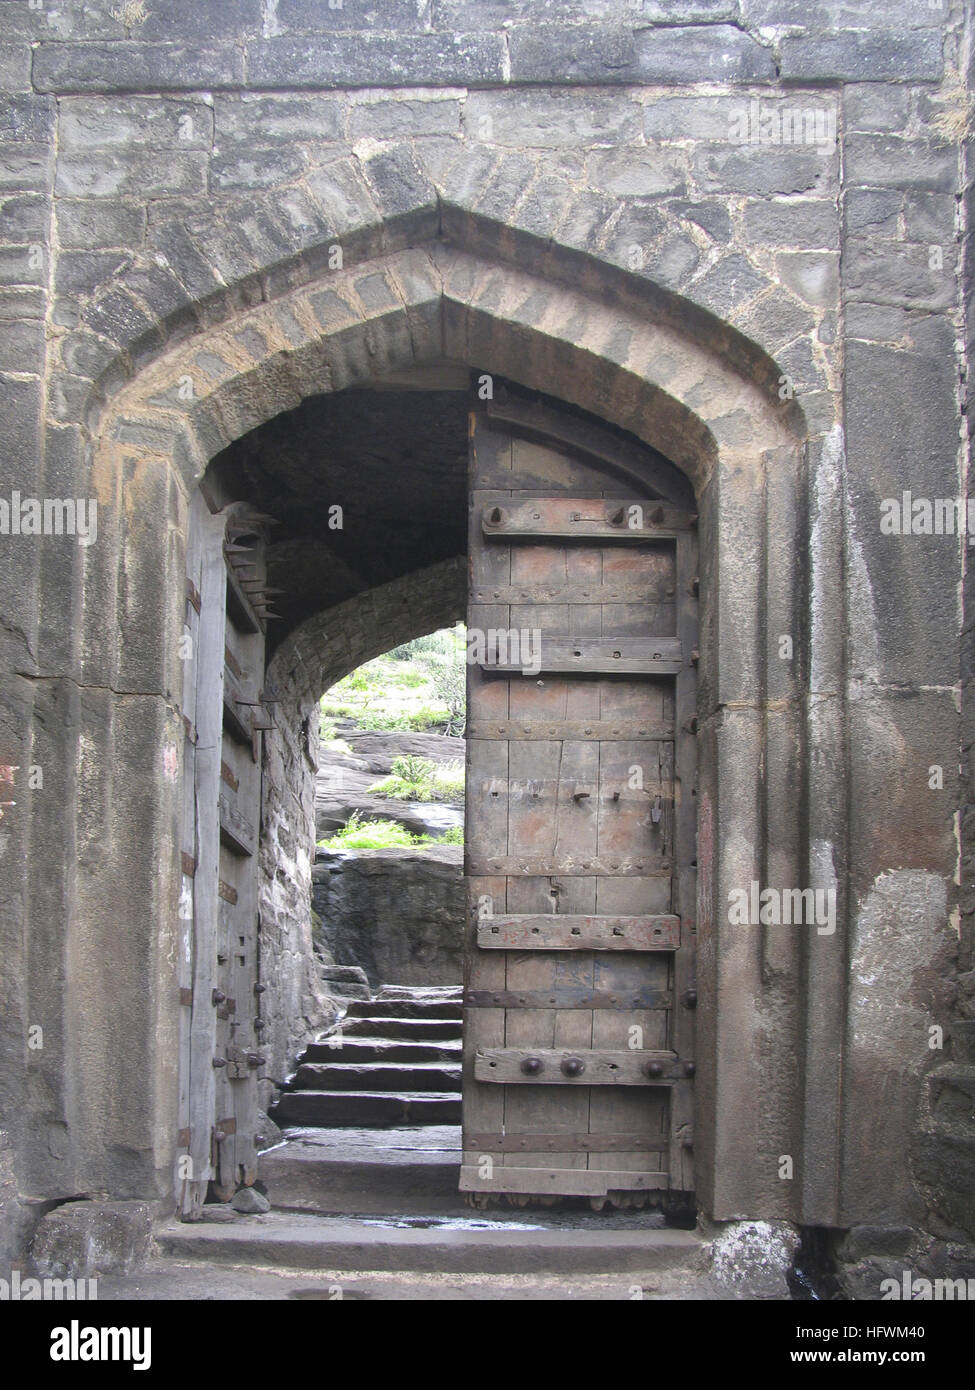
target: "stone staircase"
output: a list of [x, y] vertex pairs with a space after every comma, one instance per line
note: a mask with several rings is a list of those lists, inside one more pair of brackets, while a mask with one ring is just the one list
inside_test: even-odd
[[376, 1126], [456, 1124], [460, 1122], [461, 1032], [461, 987], [383, 986], [373, 1000], [358, 993], [362, 987], [356, 967], [325, 967], [341, 974], [328, 984], [353, 991], [344, 1018], [307, 1047], [298, 1060], [297, 1071], [270, 1114], [281, 1127], [363, 1128]]

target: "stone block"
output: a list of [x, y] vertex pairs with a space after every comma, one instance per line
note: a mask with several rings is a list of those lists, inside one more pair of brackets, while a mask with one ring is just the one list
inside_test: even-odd
[[684, 193], [686, 189], [686, 173], [679, 155], [653, 147], [649, 148], [607, 150], [593, 154], [588, 161], [587, 170], [590, 185], [600, 191], [623, 197], [655, 197], [663, 194]]
[[27, 91], [30, 87], [31, 52], [27, 43], [0, 43], [0, 91], [9, 92]]
[[0, 192], [11, 190], [36, 191], [50, 187], [54, 163], [52, 145], [19, 144], [0, 146]]
[[887, 243], [852, 237], [847, 245], [844, 267], [844, 288], [850, 298], [934, 312], [949, 308], [955, 303], [955, 247], [915, 243]]
[[[386, 0], [364, 5], [355, 0], [345, 0], [341, 5], [334, 7], [319, 0], [276, 0], [275, 19], [279, 33], [290, 35], [329, 33], [333, 31], [388, 31], [402, 33], [411, 33], [423, 30], [422, 13], [426, 6], [413, 0]], [[481, 23], [463, 26], [472, 29], [485, 28]]]
[[829, 147], [770, 146], [766, 145], [702, 144], [691, 151], [692, 169], [703, 192], [763, 197], [786, 195], [829, 196], [836, 187], [837, 165], [835, 151]]
[[140, 202], [111, 202], [107, 200], [59, 199], [56, 205], [57, 228], [59, 245], [67, 250], [78, 249], [123, 248], [129, 251], [137, 251], [144, 241], [146, 225], [146, 209]]
[[296, 96], [280, 95], [235, 95], [221, 94], [214, 100], [215, 140], [222, 151], [238, 146], [265, 148], [280, 144], [291, 145], [301, 142], [335, 142], [344, 138], [347, 104], [345, 97], [305, 94]]
[[771, 283], [747, 258], [737, 253], [732, 253], [720, 260], [700, 279], [694, 282], [692, 294], [695, 300], [722, 318], [727, 318], [733, 309], [750, 301]]
[[940, 245], [947, 250], [948, 244], [953, 241], [956, 233], [957, 205], [955, 198], [950, 194], [929, 193], [918, 191], [909, 191], [904, 199], [904, 218], [905, 234], [908, 241], [925, 242], [931, 245]]
[[279, 146], [267, 150], [251, 146], [244, 149], [235, 146], [225, 155], [214, 154], [210, 164], [209, 175], [210, 186], [213, 191], [252, 189], [286, 186], [299, 178], [304, 168], [304, 161], [300, 151], [293, 149], [283, 149]]
[[432, 229], [437, 221], [437, 194], [417, 160], [411, 146], [403, 144], [385, 149], [370, 158], [361, 160], [362, 171], [374, 199], [386, 220], [408, 216], [412, 227]]
[[192, 6], [185, 4], [184, 0], [152, 0], [146, 6], [146, 17], [131, 27], [130, 36], [144, 42], [185, 43], [195, 40], [210, 43], [223, 40], [231, 41], [262, 34], [263, 18], [261, 0], [193, 0]]
[[40, 43], [35, 50], [33, 65], [34, 86], [38, 91], [57, 93], [110, 92], [151, 92], [215, 90], [242, 87], [244, 78], [244, 58], [240, 46], [233, 44], [149, 44], [134, 42], [114, 43]]
[[49, 232], [50, 204], [48, 198], [40, 193], [25, 193], [0, 199], [0, 241], [16, 243], [37, 241], [46, 242]]
[[36, 319], [18, 321], [5, 325], [0, 336], [0, 371], [11, 372], [22, 372], [26, 364], [35, 364], [39, 371], [44, 361], [45, 348], [43, 323]]
[[776, 255], [776, 271], [782, 283], [806, 303], [814, 307], [827, 308], [837, 304], [839, 297], [839, 253], [827, 252], [784, 252]]
[[101, 96], [66, 98], [60, 104], [58, 136], [60, 148], [85, 151], [115, 147], [126, 149], [143, 146], [191, 150], [209, 148], [213, 137], [213, 112], [209, 103], [196, 99], [173, 97], [169, 98]]
[[919, 31], [871, 32], [853, 28], [823, 35], [803, 35], [783, 38], [780, 47], [780, 66], [782, 81], [811, 82], [823, 81], [876, 82], [892, 81], [937, 82], [943, 77], [944, 66], [942, 49], [943, 37], [940, 29]]
[[762, 46], [751, 36], [732, 26], [715, 24], [682, 28], [652, 28], [640, 30], [633, 36], [638, 80], [648, 83], [671, 83], [713, 81], [747, 82], [776, 78], [776, 65], [770, 49]]
[[845, 141], [845, 177], [848, 186], [858, 185], [876, 187], [912, 188], [940, 192], [954, 192], [957, 176], [957, 155], [953, 148], [923, 140], [909, 140], [887, 135], [863, 135], [853, 134]]
[[32, 1259], [37, 1272], [41, 1277], [96, 1277], [106, 1275], [128, 1275], [138, 1269], [149, 1256], [151, 1244], [152, 1214], [149, 1204], [141, 1201], [79, 1201], [63, 1204], [47, 1214], [40, 1222], [32, 1246]]
[[324, 39], [272, 38], [247, 45], [247, 87], [260, 90], [315, 88], [329, 89], [374, 86], [446, 86], [474, 83], [499, 83], [505, 80], [506, 57], [502, 38], [494, 35], [472, 34], [445, 36], [436, 34], [394, 35], [358, 32]]
[[[855, 624], [849, 649], [852, 674], [866, 680], [897, 683], [900, 687], [939, 686], [949, 690], [959, 679], [956, 641], [958, 535], [916, 534], [913, 522], [886, 534], [880, 529], [884, 499], [902, 500], [903, 490], [929, 500], [957, 498], [957, 424], [954, 401], [953, 331], [948, 320], [932, 319], [925, 350], [909, 352], [855, 341], [847, 344], [846, 421], [852, 515], [855, 520], [853, 571], [856, 586], [851, 596], [851, 621]], [[925, 794], [921, 784], [914, 799], [922, 801]]]
[[58, 162], [56, 190], [59, 195], [74, 197], [117, 197], [127, 195], [140, 195], [144, 197], [205, 193], [207, 186], [207, 155], [201, 151], [169, 152], [162, 159], [156, 150], [123, 148], [62, 154]]
[[461, 108], [459, 94], [441, 94], [431, 92], [415, 99], [399, 97], [383, 92], [356, 94], [352, 103], [349, 120], [349, 139], [356, 140], [364, 138], [379, 139], [405, 139], [417, 136], [459, 135], [461, 124]]
[[835, 208], [825, 201], [809, 199], [779, 199], [772, 200], [750, 200], [744, 205], [743, 225], [746, 242], [750, 246], [832, 249], [839, 246], [839, 218]]
[[910, 114], [910, 89], [901, 85], [883, 85], [879, 83], [853, 84], [844, 87], [842, 98], [843, 104], [844, 127], [847, 134], [854, 132], [887, 132], [903, 134], [907, 127]]
[[863, 233], [873, 237], [893, 239], [898, 236], [900, 214], [904, 196], [897, 190], [852, 188], [847, 192], [844, 205], [847, 234]]
[[536, 147], [618, 146], [640, 138], [640, 110], [636, 103], [619, 95], [558, 90], [538, 91], [518, 89], [504, 92], [473, 92], [464, 105], [464, 128], [469, 141], [490, 144]]
[[30, 95], [3, 95], [0, 99], [0, 140], [4, 143], [43, 143], [52, 140], [55, 114], [52, 98]]

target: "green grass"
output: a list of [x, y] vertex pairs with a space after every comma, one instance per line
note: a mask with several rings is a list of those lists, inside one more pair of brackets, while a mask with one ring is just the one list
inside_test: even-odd
[[360, 728], [374, 730], [424, 731], [438, 729], [458, 735], [463, 729], [466, 670], [464, 625], [458, 624], [455, 628], [445, 629], [404, 645], [357, 668], [322, 695], [321, 708], [323, 739], [336, 718], [352, 718]]
[[407, 755], [393, 760], [390, 776], [371, 786], [369, 791], [377, 796], [402, 800], [426, 801], [443, 800], [462, 800], [464, 795], [464, 770], [460, 760], [439, 766], [431, 760], [412, 755]]
[[464, 845], [464, 829], [460, 826], [450, 828], [441, 835], [413, 835], [397, 822], [379, 819], [365, 820], [361, 819], [358, 812], [354, 812], [348, 823], [329, 837], [318, 842], [318, 847], [325, 849], [367, 849], [412, 848], [440, 844]]

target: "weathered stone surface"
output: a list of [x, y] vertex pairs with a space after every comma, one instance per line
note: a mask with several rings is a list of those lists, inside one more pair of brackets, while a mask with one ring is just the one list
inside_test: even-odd
[[145, 1201], [78, 1201], [64, 1204], [46, 1215], [40, 1222], [32, 1244], [32, 1260], [38, 1274], [43, 1276], [80, 1278], [108, 1274], [128, 1274], [139, 1268], [149, 1255], [152, 1229], [152, 1209]]
[[265, 1195], [253, 1187], [242, 1187], [231, 1200], [230, 1206], [235, 1212], [245, 1215], [259, 1215], [270, 1211], [271, 1203]]
[[73, 197], [116, 197], [124, 195], [160, 196], [170, 194], [202, 193], [207, 187], [207, 157], [201, 152], [168, 152], [164, 160], [154, 151], [106, 150], [95, 153], [78, 153], [61, 155], [58, 162], [56, 189], [58, 194]]
[[0, 43], [0, 90], [7, 92], [26, 91], [30, 86], [31, 51], [27, 44]]
[[899, 305], [912, 309], [933, 311], [947, 309], [953, 301], [954, 246], [934, 247], [935, 259], [930, 245], [913, 243], [876, 243], [850, 240], [844, 267], [845, 288], [852, 299], [866, 299], [876, 303]]
[[705, 1232], [712, 1240], [712, 1277], [718, 1285], [732, 1292], [738, 1291], [751, 1298], [760, 1297], [789, 1298], [790, 1292], [788, 1280], [800, 1242], [799, 1230], [785, 1222], [753, 1221], [740, 1221], [706, 1225]]
[[210, 90], [243, 85], [244, 61], [239, 47], [231, 44], [195, 45], [149, 44], [124, 42], [111, 44], [81, 43], [72, 45], [41, 43], [34, 51], [33, 78], [35, 87], [41, 92], [132, 91], [152, 92]]
[[433, 34], [393, 35], [359, 32], [325, 40], [274, 38], [249, 44], [247, 55], [247, 84], [251, 89], [352, 88], [367, 86], [428, 86], [502, 81], [504, 76], [504, 51], [501, 39], [494, 36], [470, 34], [445, 37]]
[[880, 187], [909, 187], [934, 191], [947, 192], [953, 189], [956, 175], [956, 154], [950, 147], [936, 145], [928, 141], [907, 139], [886, 135], [865, 135], [853, 134], [846, 140], [845, 171], [847, 184]]
[[911, 93], [909, 88], [902, 86], [883, 85], [879, 83], [848, 84], [843, 90], [843, 113], [846, 132], [855, 131], [905, 133], [910, 115]]
[[885, 81], [890, 80], [939, 81], [943, 72], [942, 35], [939, 30], [920, 32], [865, 33], [857, 28], [822, 36], [807, 35], [783, 38], [781, 45], [781, 75], [785, 81]]
[[824, 201], [808, 199], [776, 200], [751, 200], [745, 204], [743, 220], [744, 231], [749, 244], [761, 246], [807, 248], [838, 248], [840, 229], [839, 218], [834, 207]]
[[322, 938], [328, 950], [340, 963], [360, 965], [374, 987], [386, 981], [416, 985], [454, 984], [463, 977], [464, 908], [461, 846], [448, 846], [411, 850], [318, 851], [313, 872], [313, 904], [322, 921]]
[[61, 104], [59, 122], [59, 140], [61, 148], [89, 150], [110, 147], [132, 148], [146, 145], [155, 147], [189, 149], [209, 148], [213, 134], [213, 112], [210, 103], [194, 98], [114, 97], [67, 98]]
[[549, 147], [612, 145], [630, 142], [638, 137], [640, 129], [640, 110], [633, 101], [616, 95], [558, 91], [539, 92], [516, 90], [509, 93], [473, 92], [464, 106], [464, 128], [468, 139], [492, 144]]
[[740, 194], [763, 197], [774, 195], [828, 195], [834, 186], [836, 177], [835, 155], [826, 148], [813, 149], [754, 145], [709, 145], [697, 146], [692, 153], [692, 168], [705, 193]]

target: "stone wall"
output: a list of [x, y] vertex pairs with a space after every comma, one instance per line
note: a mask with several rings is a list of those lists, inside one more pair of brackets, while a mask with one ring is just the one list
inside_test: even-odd
[[[746, 828], [793, 825], [771, 806], [793, 805], [797, 849], [839, 888], [844, 931], [793, 954], [772, 944], [758, 967], [765, 1007], [738, 1020], [771, 1117], [759, 1206], [805, 1206], [823, 1225], [930, 1217], [904, 1166], [878, 1183], [878, 1155], [900, 1154], [934, 1066], [926, 1029], [972, 1016], [971, 622], [960, 613], [958, 541], [879, 533], [878, 504], [909, 486], [916, 496], [956, 497], [965, 483], [964, 397], [971, 344], [971, 265], [960, 253], [974, 198], [963, 150], [971, 20], [960, 1], [772, 0], [430, 0], [325, 6], [301, 0], [152, 0], [120, 22], [115, 4], [4, 0], [0, 44], [0, 334], [2, 495], [99, 497], [100, 544], [85, 549], [60, 537], [4, 537], [0, 549], [0, 759], [19, 779], [0, 829], [0, 1118], [12, 1230], [31, 1201], [102, 1191], [139, 1198], [169, 1190], [176, 1042], [171, 979], [172, 864], [145, 847], [175, 845], [169, 747], [178, 743], [172, 598], [188, 489], [221, 449], [307, 396], [381, 373], [386, 362], [447, 356], [565, 396], [665, 449], [704, 486], [709, 434], [724, 453], [719, 518], [735, 515], [739, 539], [704, 528], [715, 566], [735, 564], [780, 599], [763, 637], [793, 636], [800, 671], [724, 635], [710, 675], [703, 670], [702, 751], [721, 767], [753, 754], [762, 722], [774, 731], [757, 800], [738, 811]], [[271, 1055], [282, 1074], [298, 1036], [329, 1010], [306, 975], [314, 734], [303, 729], [323, 688], [368, 657], [459, 616], [463, 570], [403, 579], [283, 634], [270, 673], [280, 731], [267, 737], [261, 968], [273, 982]], [[748, 471], [758, 398], [800, 416], [808, 448], [801, 478], [763, 460], [760, 485]], [[482, 264], [405, 261], [329, 293], [330, 258], [338, 245], [348, 266], [435, 241], [505, 270], [495, 283]], [[801, 811], [776, 717], [802, 699], [811, 799]], [[811, 1154], [796, 1199], [777, 1196], [778, 1136]], [[783, 1019], [812, 1039], [790, 1087], [776, 1082]], [[809, 557], [779, 594], [801, 529], [785, 515], [809, 519]], [[715, 630], [736, 632], [741, 608], [723, 592], [713, 602]], [[675, 330], [648, 349], [634, 323]], [[965, 852], [959, 938], [957, 817]], [[156, 382], [134, 406], [115, 407], [141, 380]], [[765, 549], [739, 537], [760, 513]], [[584, 317], [569, 298], [598, 296], [601, 310]], [[28, 1029], [40, 1023], [45, 1046], [24, 1056]], [[964, 789], [957, 785], [962, 673]], [[780, 844], [753, 861], [777, 872]], [[180, 374], [194, 382], [194, 402], [178, 397]], [[533, 301], [544, 277], [561, 291]]]

